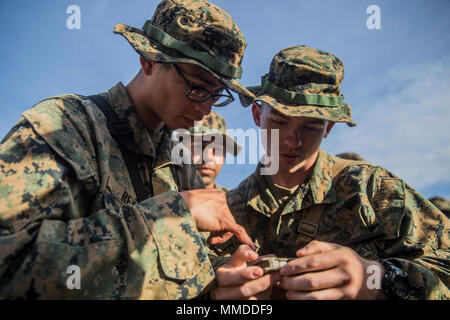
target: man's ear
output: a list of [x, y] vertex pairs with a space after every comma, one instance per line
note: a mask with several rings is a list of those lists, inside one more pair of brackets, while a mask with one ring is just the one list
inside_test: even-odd
[[255, 124], [259, 127], [260, 127], [261, 113], [262, 109], [260, 105], [255, 102], [255, 103], [252, 104], [252, 113]]
[[331, 131], [333, 127], [335, 124], [335, 122], [333, 122], [329, 121], [326, 128], [324, 135], [324, 138], [328, 138], [327, 137]]
[[147, 60], [141, 56], [140, 57], [140, 62], [142, 70], [146, 76], [151, 75], [153, 68], [153, 66], [156, 64], [154, 63], [156, 62]]

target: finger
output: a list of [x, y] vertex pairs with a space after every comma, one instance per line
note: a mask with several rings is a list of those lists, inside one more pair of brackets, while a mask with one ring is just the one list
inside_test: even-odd
[[330, 269], [340, 264], [343, 258], [342, 252], [339, 250], [334, 250], [322, 253], [304, 256], [291, 261], [280, 269], [280, 275], [285, 276], [294, 275], [314, 271]]
[[247, 299], [251, 297], [254, 297], [258, 294], [263, 292], [271, 287], [271, 282], [270, 275], [266, 275], [258, 279], [249, 281], [239, 286], [227, 287], [219, 287], [214, 290], [214, 298], [218, 300], [244, 299]]
[[219, 233], [213, 233], [215, 232], [211, 233], [207, 240], [208, 244], [215, 245], [224, 243], [230, 239], [233, 235], [231, 232]]
[[284, 277], [281, 281], [281, 287], [286, 290], [303, 291], [313, 291], [330, 288], [335, 288], [343, 286], [348, 284], [351, 280], [351, 276], [346, 272], [340, 268], [336, 268], [324, 271], [308, 273], [297, 276], [288, 277]]
[[269, 288], [253, 296], [255, 299], [256, 300], [270, 300], [272, 293], [272, 287], [269, 287]]
[[271, 300], [275, 289], [275, 294], [274, 298], [280, 299], [282, 297], [282, 293], [283, 291], [281, 287], [276, 287], [276, 283], [281, 279], [281, 277], [278, 272], [273, 272], [269, 274], [271, 283], [270, 287], [264, 291], [259, 293], [254, 296], [255, 300]]
[[234, 268], [228, 269], [224, 267], [219, 268], [216, 272], [216, 279], [219, 286], [224, 287], [231, 287], [241, 285], [244, 283], [260, 278], [264, 273], [261, 267], [255, 266], [247, 267], [238, 269]]
[[346, 296], [343, 290], [338, 288], [334, 288], [332, 289], [328, 289], [316, 291], [308, 292], [303, 292], [290, 290], [286, 291], [286, 298], [289, 300], [336, 300], [345, 299]]
[[329, 251], [334, 250], [340, 247], [339, 245], [332, 243], [314, 240], [310, 242], [306, 245], [306, 246], [300, 249], [295, 254], [299, 257], [308, 255], [321, 253]]
[[273, 287], [272, 290], [270, 298], [270, 300], [286, 300], [285, 291], [280, 287]]
[[268, 257], [277, 257], [273, 254], [269, 254], [261, 256], [261, 258]]
[[271, 272], [270, 275], [272, 283], [272, 286], [276, 286], [280, 281], [283, 278], [279, 272]]
[[258, 258], [258, 254], [246, 245], [240, 245], [238, 248], [227, 261], [226, 265], [232, 267], [240, 267], [247, 263], [246, 262], [255, 260]]
[[264, 291], [257, 294], [253, 296], [246, 298], [241, 299], [243, 300], [271, 300], [272, 291], [272, 287], [270, 287]]
[[255, 249], [252, 240], [244, 228], [240, 225], [233, 221], [228, 224], [225, 228], [226, 231], [229, 231], [235, 235], [240, 242], [249, 246], [253, 249]]

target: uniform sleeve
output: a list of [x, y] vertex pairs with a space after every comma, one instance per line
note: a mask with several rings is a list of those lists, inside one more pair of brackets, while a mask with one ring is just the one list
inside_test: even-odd
[[378, 227], [384, 231], [386, 235], [383, 241], [378, 241], [380, 248], [380, 255], [406, 271], [413, 289], [411, 299], [450, 299], [449, 285], [450, 285], [449, 219], [430, 202], [400, 179], [380, 169], [376, 171], [374, 178], [372, 203], [375, 213]]
[[0, 298], [52, 299], [71, 298], [91, 298], [104, 299], [127, 298], [162, 299], [185, 299], [195, 297], [213, 280], [214, 274], [205, 249], [187, 205], [177, 192], [169, 192], [153, 197], [134, 205], [120, 205], [117, 210], [107, 209], [89, 212], [89, 204], [99, 200], [94, 190], [97, 182], [89, 172], [95, 172], [95, 167], [86, 168], [82, 161], [78, 172], [74, 172], [73, 165], [64, 160], [64, 154], [56, 153], [33, 128], [40, 123], [31, 123], [23, 117], [5, 138], [0, 146]]

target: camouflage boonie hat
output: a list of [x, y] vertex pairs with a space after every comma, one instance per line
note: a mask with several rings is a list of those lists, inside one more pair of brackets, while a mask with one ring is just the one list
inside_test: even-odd
[[141, 29], [118, 23], [114, 29], [114, 33], [122, 34], [135, 50], [146, 59], [163, 63], [188, 63], [197, 65], [214, 75], [226, 86], [240, 95], [250, 98], [254, 96], [241, 84], [234, 79], [242, 77], [241, 63], [247, 43], [242, 33], [230, 15], [212, 3], [202, 0], [163, 0], [157, 7], [151, 20], [147, 20]]
[[[225, 139], [226, 145], [234, 145], [233, 151], [227, 150], [225, 151], [236, 156], [241, 151], [242, 147], [231, 137], [226, 133], [226, 125], [225, 120], [222, 116], [215, 112], [211, 112], [211, 113], [203, 118], [200, 124], [190, 128], [188, 132], [192, 135], [204, 135], [202, 136], [221, 134]], [[184, 136], [180, 132], [176, 137]]]
[[246, 97], [240, 97], [241, 102], [245, 107], [256, 101], [265, 102], [284, 115], [295, 117], [312, 117], [337, 122], [345, 122], [350, 126], [357, 125], [351, 118], [351, 107], [343, 101], [344, 96], [340, 94], [340, 88], [344, 75], [344, 65], [339, 58], [329, 53], [302, 45], [297, 45], [282, 50], [276, 54], [271, 63], [269, 73], [262, 77], [261, 85], [247, 88], [257, 97], [253, 100]]

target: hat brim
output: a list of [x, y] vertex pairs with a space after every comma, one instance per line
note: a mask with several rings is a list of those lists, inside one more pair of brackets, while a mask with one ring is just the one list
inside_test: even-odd
[[[181, 133], [177, 133], [175, 138], [179, 139], [179, 137], [188, 134], [192, 136], [213, 136], [217, 134], [220, 134], [225, 137], [225, 146], [233, 144], [234, 145], [233, 150], [233, 151], [228, 150], [224, 150], [228, 153], [232, 154], [233, 156], [237, 156], [241, 151], [242, 150], [242, 146], [237, 143], [233, 138], [226, 134], [220, 133], [193, 133], [186, 131], [188, 132]], [[180, 142], [183, 143], [183, 141]]]
[[156, 61], [162, 63], [188, 63], [196, 65], [207, 71], [217, 78], [222, 83], [230, 89], [238, 94], [238, 95], [243, 96], [247, 99], [251, 99], [254, 98], [253, 94], [243, 85], [234, 79], [225, 77], [214, 71], [199, 61], [185, 56], [175, 50], [166, 47], [148, 38], [141, 29], [136, 28], [119, 23], [115, 27], [113, 32], [122, 35], [138, 53], [148, 60]]
[[333, 107], [320, 106], [316, 105], [309, 105], [287, 104], [281, 101], [279, 101], [270, 95], [264, 94], [261, 86], [247, 87], [256, 97], [250, 102], [249, 98], [247, 101], [245, 97], [241, 97], [241, 103], [245, 106], [247, 106], [253, 102], [258, 101], [265, 102], [282, 114], [291, 117], [307, 117], [321, 119], [336, 122], [342, 122], [347, 123], [348, 126], [353, 127], [357, 125], [351, 118], [351, 106], [343, 102], [341, 105]]

